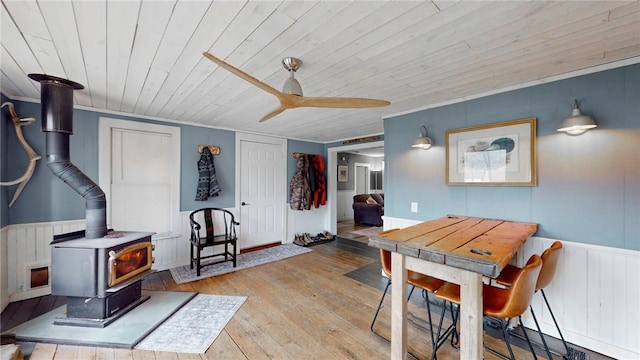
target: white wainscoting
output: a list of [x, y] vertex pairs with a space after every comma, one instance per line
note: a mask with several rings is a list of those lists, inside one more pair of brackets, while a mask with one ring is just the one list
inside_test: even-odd
[[287, 209], [286, 239], [281, 240], [284, 243], [289, 243], [294, 241], [295, 234], [309, 233], [312, 237], [325, 230], [329, 230], [329, 225], [325, 222], [328, 217], [328, 206], [326, 205], [314, 209], [313, 205], [311, 210], [294, 210], [290, 208], [290, 204], [286, 203]]
[[[640, 252], [629, 250], [572, 242], [561, 240], [563, 244], [563, 252], [552, 283], [545, 289], [545, 293], [566, 340], [571, 343], [617, 359], [640, 359]], [[556, 240], [532, 236], [514, 258], [515, 265], [523, 266], [531, 254], [540, 254]], [[541, 294], [535, 294], [532, 304], [543, 332], [551, 336], [559, 338], [551, 317], [545, 305]], [[420, 223], [420, 221], [388, 217], [383, 217], [385, 230], [396, 228], [402, 228]], [[523, 317], [526, 327], [535, 328], [533, 320], [528, 311]]]
[[7, 294], [10, 302], [17, 301], [50, 294], [50, 286], [44, 286], [34, 289], [29, 288], [28, 270], [32, 264], [50, 265], [51, 254], [50, 245], [54, 235], [81, 230], [85, 228], [85, 220], [73, 220], [46, 223], [15, 224], [7, 227], [6, 242], [6, 253], [7, 275]]
[[4, 226], [6, 227], [0, 228], [0, 312], [4, 310], [9, 303], [8, 278], [8, 270], [7, 263], [8, 259], [7, 246], [7, 237], [8, 227]]

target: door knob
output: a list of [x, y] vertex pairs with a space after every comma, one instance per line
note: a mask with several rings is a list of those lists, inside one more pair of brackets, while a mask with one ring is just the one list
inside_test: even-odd
[[242, 202], [241, 205], [243, 206], [250, 205], [244, 202]]

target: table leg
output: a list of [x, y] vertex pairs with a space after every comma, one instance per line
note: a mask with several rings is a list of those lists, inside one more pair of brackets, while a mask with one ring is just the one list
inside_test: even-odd
[[460, 321], [461, 328], [460, 335], [460, 359], [482, 359], [483, 355], [483, 322], [482, 279], [482, 275], [468, 271], [460, 271], [461, 296]]
[[405, 264], [405, 255], [394, 252], [391, 253], [392, 290], [391, 320], [391, 359], [406, 359], [407, 349], [407, 300], [406, 302], [407, 290], [406, 286], [407, 278], [407, 272]]

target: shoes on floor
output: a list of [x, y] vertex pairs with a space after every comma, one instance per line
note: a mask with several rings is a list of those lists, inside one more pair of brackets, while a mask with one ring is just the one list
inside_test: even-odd
[[321, 243], [335, 239], [334, 236], [329, 232], [325, 230], [321, 233], [316, 234], [318, 235], [313, 236], [309, 233], [295, 234], [293, 243], [300, 246], [308, 246]]

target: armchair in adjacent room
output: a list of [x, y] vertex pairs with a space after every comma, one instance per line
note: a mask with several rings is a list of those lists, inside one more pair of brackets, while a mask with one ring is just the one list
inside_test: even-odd
[[384, 215], [384, 194], [380, 193], [381, 194], [360, 194], [353, 196], [354, 224], [365, 224], [375, 226], [383, 226], [382, 216]]

